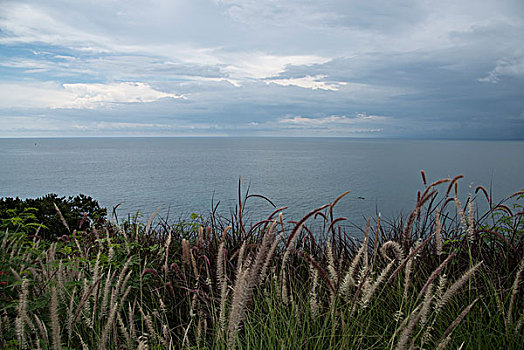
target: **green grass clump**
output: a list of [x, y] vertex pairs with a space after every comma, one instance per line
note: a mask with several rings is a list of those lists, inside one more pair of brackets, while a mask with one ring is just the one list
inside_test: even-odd
[[[136, 219], [97, 221], [82, 218], [79, 222], [56, 207], [56, 213], [69, 233], [56, 238], [48, 232], [43, 239], [37, 225], [28, 225], [28, 220], [36, 218], [36, 213], [19, 209], [25, 216], [19, 220], [11, 213], [3, 221], [0, 233], [0, 347], [6, 349], [167, 349], [183, 348], [204, 349], [322, 349], [331, 348], [376, 349], [492, 348], [519, 349], [524, 341], [524, 301], [521, 284], [524, 267], [524, 223], [521, 202], [524, 192], [517, 192], [496, 205], [481, 186], [462, 205], [456, 195], [459, 177], [425, 185], [410, 216], [405, 219], [387, 222], [379, 217], [368, 221], [359, 238], [344, 224], [345, 218], [334, 218], [333, 208], [347, 193], [296, 221], [284, 220], [284, 208], [275, 211], [266, 219], [247, 227], [242, 216], [245, 200], [239, 202], [237, 214], [228, 219], [212, 214], [208, 221], [197, 215], [174, 224], [152, 216], [145, 224]], [[480, 215], [474, 204], [485, 200], [490, 204], [488, 211]]]

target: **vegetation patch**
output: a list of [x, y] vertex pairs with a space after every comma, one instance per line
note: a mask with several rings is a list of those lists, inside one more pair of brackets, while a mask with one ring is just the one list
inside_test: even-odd
[[[426, 349], [463, 348], [521, 349], [524, 339], [524, 300], [521, 287], [524, 269], [524, 225], [522, 206], [524, 191], [517, 192], [496, 204], [481, 185], [467, 199], [459, 199], [457, 193], [461, 176], [428, 184], [422, 171], [424, 187], [419, 193], [416, 206], [408, 217], [390, 221], [379, 217], [369, 219], [366, 226], [356, 231], [346, 224], [346, 218], [334, 216], [333, 208], [347, 193], [298, 220], [287, 220], [284, 207], [277, 209], [265, 219], [248, 225], [243, 217], [247, 196], [241, 196], [234, 214], [228, 218], [211, 213], [207, 218], [194, 214], [186, 220], [171, 223], [154, 215], [145, 223], [136, 218], [119, 221], [114, 214], [110, 216], [92, 198], [83, 196], [65, 198], [51, 195], [36, 200], [0, 199], [0, 346], [5, 349], [249, 349], [328, 349]], [[486, 213], [479, 213], [475, 205], [485, 200], [490, 206]]]

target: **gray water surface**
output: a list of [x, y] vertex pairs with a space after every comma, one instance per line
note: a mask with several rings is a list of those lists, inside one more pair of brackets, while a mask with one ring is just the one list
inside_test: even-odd
[[[342, 200], [337, 207], [336, 213], [357, 222], [379, 211], [390, 218], [413, 208], [417, 190], [423, 189], [419, 170], [424, 169], [430, 182], [442, 178], [462, 174], [466, 177], [461, 182], [461, 194], [467, 195], [470, 185], [482, 184], [500, 198], [524, 187], [524, 141], [450, 141], [319, 138], [57, 138], [53, 139], [0, 139], [0, 197], [35, 197], [50, 193], [69, 196], [83, 193], [92, 196], [108, 209], [120, 202], [119, 215], [140, 211], [148, 215], [159, 206], [164, 215], [169, 208], [172, 217], [184, 216], [192, 212], [207, 214], [211, 209], [211, 200], [220, 201], [219, 209], [226, 214], [237, 201], [238, 177], [242, 178], [243, 192], [250, 186], [250, 193], [263, 195], [269, 198], [278, 206], [289, 206], [288, 217], [295, 219], [313, 209], [333, 200], [344, 191], [351, 190], [351, 194]], [[264, 217], [272, 211], [272, 207], [262, 199], [252, 198], [247, 203], [256, 219]]]

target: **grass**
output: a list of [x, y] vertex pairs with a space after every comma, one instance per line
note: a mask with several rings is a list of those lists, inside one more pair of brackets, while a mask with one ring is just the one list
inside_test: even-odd
[[[152, 216], [146, 223], [131, 219], [121, 222], [80, 224], [63, 220], [70, 233], [57, 239], [41, 239], [25, 226], [4, 228], [0, 233], [0, 346], [5, 349], [168, 349], [181, 348], [204, 349], [284, 349], [307, 348], [398, 349], [491, 348], [520, 349], [524, 340], [524, 300], [521, 287], [524, 271], [524, 225], [521, 203], [523, 192], [518, 192], [495, 204], [481, 186], [462, 204], [456, 196], [460, 176], [426, 185], [423, 173], [424, 188], [411, 215], [397, 220], [370, 219], [359, 238], [344, 225], [345, 219], [333, 217], [333, 207], [345, 194], [326, 206], [314, 210], [298, 221], [286, 220], [283, 209], [248, 227], [242, 215], [247, 196], [239, 198], [238, 211], [229, 219], [213, 213], [207, 221], [198, 216], [172, 224]], [[487, 213], [477, 213], [475, 203], [486, 200], [490, 208]]]

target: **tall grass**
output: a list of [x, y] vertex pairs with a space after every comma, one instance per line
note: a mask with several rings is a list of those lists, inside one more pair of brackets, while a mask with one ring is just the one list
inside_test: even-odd
[[[458, 177], [429, 184], [422, 173], [424, 185], [413, 211], [406, 220], [369, 219], [360, 236], [355, 236], [343, 218], [334, 217], [333, 208], [347, 193], [296, 221], [285, 221], [285, 209], [276, 210], [266, 219], [247, 226], [242, 214], [245, 202], [240, 195], [237, 213], [229, 219], [212, 215], [208, 223], [183, 221], [172, 224], [152, 216], [145, 224], [132, 220], [91, 227], [87, 230], [74, 230], [76, 223], [63, 222], [71, 231], [70, 235], [53, 242], [28, 237], [26, 231], [1, 231], [0, 347], [5, 348], [38, 349], [173, 349], [177, 348], [214, 349], [250, 348], [279, 349], [312, 348], [396, 349], [493, 348], [518, 349], [524, 341], [524, 301], [521, 284], [524, 267], [524, 222], [519, 204], [524, 194], [519, 191], [496, 205], [481, 186], [462, 205], [457, 195]], [[488, 200], [489, 212], [479, 214], [474, 203]]]

